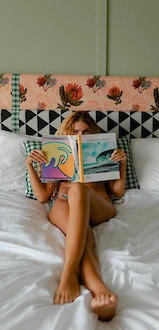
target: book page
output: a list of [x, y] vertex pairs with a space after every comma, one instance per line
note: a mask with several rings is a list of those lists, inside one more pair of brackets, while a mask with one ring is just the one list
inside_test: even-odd
[[46, 164], [42, 164], [42, 169], [41, 182], [48, 182], [61, 180], [68, 181], [77, 181], [77, 168], [78, 164], [77, 157], [77, 137], [68, 135], [68, 136], [58, 136], [47, 136], [43, 137], [42, 142], [42, 149], [48, 161]]
[[102, 133], [98, 134], [82, 135], [82, 154], [83, 164], [84, 178], [84, 182], [92, 182], [112, 180], [118, 179], [120, 176], [119, 167], [119, 163], [110, 160], [111, 155], [116, 148], [117, 148], [116, 135], [115, 133]]

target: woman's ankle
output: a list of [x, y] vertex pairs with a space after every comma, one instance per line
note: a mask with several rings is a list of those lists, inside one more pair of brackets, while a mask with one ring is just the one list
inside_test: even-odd
[[73, 273], [77, 275], [78, 276], [79, 276], [80, 270], [80, 265], [76, 263], [72, 263], [68, 262], [68, 263], [66, 262], [64, 266], [62, 274], [63, 272], [66, 276], [68, 273], [68, 276]]

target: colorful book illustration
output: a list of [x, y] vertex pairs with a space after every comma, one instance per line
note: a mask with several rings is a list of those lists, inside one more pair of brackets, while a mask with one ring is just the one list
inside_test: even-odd
[[52, 182], [60, 180], [78, 182], [92, 182], [112, 180], [118, 179], [120, 177], [119, 170], [119, 163], [110, 160], [111, 155], [117, 147], [116, 138], [116, 133], [98, 133], [100, 134], [72, 135], [61, 136], [55, 135], [42, 137], [42, 149], [48, 161], [46, 164], [42, 164], [42, 169], [41, 182]]

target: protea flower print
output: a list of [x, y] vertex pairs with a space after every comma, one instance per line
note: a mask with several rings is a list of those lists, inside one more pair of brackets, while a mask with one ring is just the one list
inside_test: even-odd
[[37, 78], [37, 85], [38, 83], [39, 87], [43, 87], [44, 91], [48, 91], [47, 90], [55, 85], [56, 85], [57, 81], [55, 78], [51, 78], [51, 74], [47, 74], [49, 75], [39, 76], [41, 77]]
[[104, 86], [105, 88], [106, 82], [104, 80], [100, 80], [100, 76], [94, 76], [93, 78], [89, 78], [87, 81], [86, 85], [90, 88], [92, 88], [92, 89], [95, 94], [98, 90], [103, 88]]
[[59, 89], [59, 93], [61, 98], [62, 104], [63, 105], [59, 104], [58, 105], [57, 109], [58, 108], [62, 110], [70, 110], [68, 109], [72, 106], [78, 106], [82, 104], [83, 102], [84, 101], [80, 100], [82, 98], [83, 94], [81, 86], [79, 86], [75, 83], [73, 84], [68, 84], [65, 88], [62, 84]]
[[154, 90], [153, 96], [154, 94], [154, 99], [156, 106], [156, 107], [152, 105], [151, 106], [150, 110], [152, 110], [156, 112], [159, 111], [159, 92], [157, 86]]
[[47, 80], [45, 77], [39, 77], [37, 80], [37, 85], [38, 83], [39, 87], [41, 87], [45, 85]]
[[38, 102], [37, 110], [45, 110], [46, 104], [43, 102]]
[[140, 107], [138, 104], [132, 104], [132, 107], [131, 112], [135, 112], [139, 111]]
[[149, 88], [150, 86], [151, 88], [152, 82], [150, 80], [146, 80], [146, 77], [139, 77], [139, 78], [134, 80], [132, 84], [132, 86], [136, 89], [138, 89], [138, 92], [141, 93], [145, 90]]
[[3, 87], [9, 83], [9, 78], [8, 77], [4, 77], [4, 74], [0, 74], [0, 87]]
[[21, 103], [26, 101], [26, 97], [27, 89], [26, 87], [25, 89], [23, 85], [20, 85], [19, 88], [19, 93], [20, 101]]
[[116, 106], [117, 105], [121, 103], [122, 101], [121, 102], [121, 97], [123, 93], [118, 87], [115, 86], [111, 88], [108, 92], [107, 97], [112, 100], [115, 101]]

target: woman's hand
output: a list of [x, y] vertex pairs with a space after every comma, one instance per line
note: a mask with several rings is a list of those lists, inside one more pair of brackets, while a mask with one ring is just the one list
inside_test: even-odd
[[108, 185], [110, 193], [110, 194], [114, 195], [119, 198], [120, 198], [124, 195], [125, 191], [126, 179], [126, 154], [123, 150], [119, 149], [116, 149], [112, 154], [110, 159], [116, 162], [120, 162], [120, 178], [116, 180], [112, 181], [108, 181]]
[[116, 149], [112, 154], [110, 160], [112, 160], [116, 162], [125, 163], [126, 161], [126, 154], [123, 150], [119, 149]]
[[41, 150], [36, 150], [36, 149], [32, 151], [26, 158], [26, 165], [31, 164], [32, 164], [33, 161], [37, 162], [41, 164], [43, 163], [47, 163], [47, 160], [44, 154]]

